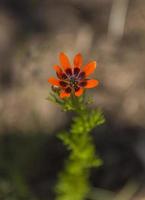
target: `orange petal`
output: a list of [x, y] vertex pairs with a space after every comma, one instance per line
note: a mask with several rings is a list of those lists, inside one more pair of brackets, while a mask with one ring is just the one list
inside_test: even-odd
[[59, 79], [60, 77], [61, 79], [61, 76], [63, 72], [61, 68], [57, 65], [56, 65], [53, 67], [56, 72], [56, 73]]
[[74, 67], [76, 67], [80, 68], [82, 65], [82, 55], [80, 53], [76, 55], [74, 59]]
[[52, 85], [59, 86], [60, 86], [59, 81], [58, 79], [52, 77], [48, 79], [48, 82], [52, 84]]
[[75, 92], [75, 96], [81, 96], [82, 95], [84, 90], [82, 89], [84, 88], [79, 88], [79, 90]]
[[94, 61], [89, 63], [85, 66], [84, 65], [83, 71], [85, 72], [86, 76], [87, 76], [94, 72], [94, 71], [96, 67], [96, 62]]
[[85, 88], [92, 88], [98, 86], [99, 82], [98, 80], [90, 79], [92, 80], [87, 80], [87, 84], [86, 84]]
[[60, 98], [63, 98], [70, 97], [70, 93], [66, 93], [65, 91], [61, 91], [60, 94]]
[[64, 70], [70, 67], [71, 66], [68, 58], [64, 53], [60, 53], [60, 56], [59, 57], [61, 65], [64, 69]]
[[57, 73], [63, 72], [62, 71], [61, 67], [57, 66], [59, 65], [56, 65], [53, 67], [54, 69]]

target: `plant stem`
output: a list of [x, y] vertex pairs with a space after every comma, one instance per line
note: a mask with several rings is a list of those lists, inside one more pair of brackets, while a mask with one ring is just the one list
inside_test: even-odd
[[99, 166], [103, 163], [97, 155], [96, 156], [95, 148], [92, 137], [91, 138], [90, 131], [98, 125], [104, 123], [104, 118], [100, 111], [92, 110], [88, 110], [85, 104], [80, 104], [77, 98], [73, 98], [73, 102], [75, 107], [75, 111], [77, 114], [73, 119], [69, 132], [64, 132], [58, 135], [67, 147], [70, 152], [69, 158], [65, 163], [64, 171], [60, 173], [58, 182], [56, 186], [57, 200], [84, 200], [90, 190], [89, 176], [90, 174], [90, 168]]

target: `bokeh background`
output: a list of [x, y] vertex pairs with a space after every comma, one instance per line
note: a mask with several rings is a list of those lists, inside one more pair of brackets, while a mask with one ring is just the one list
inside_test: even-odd
[[112, 198], [116, 200], [145, 200], [145, 0], [139, 0], [42, 0], [1, 0], [0, 3], [0, 200], [54, 200], [54, 186], [56, 182], [58, 173], [63, 169], [63, 163], [68, 154], [65, 148], [56, 136], [59, 131], [69, 127], [71, 119], [71, 114], [66, 114], [57, 106], [46, 100], [51, 87], [47, 82], [48, 77], [55, 75], [51, 67], [59, 62], [58, 58], [59, 52], [65, 52], [72, 60], [75, 54], [80, 52], [84, 55], [84, 64], [91, 60], [97, 60], [98, 65], [94, 77], [101, 81], [99, 88], [88, 91], [88, 95], [94, 95], [94, 101], [93, 106], [101, 107], [104, 113], [106, 120], [106, 124], [94, 130], [92, 134], [97, 151], [104, 161], [104, 165], [98, 169], [92, 169], [90, 180], [94, 190], [92, 196], [92, 200], [107, 200]]

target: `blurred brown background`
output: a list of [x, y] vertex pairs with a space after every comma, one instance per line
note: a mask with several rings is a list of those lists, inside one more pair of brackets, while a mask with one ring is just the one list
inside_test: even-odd
[[59, 52], [63, 51], [72, 59], [76, 53], [81, 52], [84, 58], [84, 64], [91, 60], [97, 60], [98, 64], [95, 77], [101, 81], [100, 87], [87, 93], [94, 96], [94, 106], [98, 106], [102, 108], [106, 118], [106, 124], [92, 132], [97, 149], [104, 161], [104, 166], [97, 171], [93, 170], [91, 179], [93, 186], [117, 192], [123, 188], [129, 182], [133, 180], [138, 185], [137, 189], [137, 193], [133, 199], [137, 198], [142, 200], [145, 196], [144, 188], [145, 150], [145, 55], [145, 0], [91, 0], [87, 1], [79, 0], [0, 0], [0, 114], [1, 112], [0, 122], [0, 199], [12, 200], [27, 199], [54, 199], [53, 187], [55, 183], [57, 174], [63, 166], [63, 161], [67, 154], [64, 147], [56, 138], [57, 132], [69, 126], [71, 115], [65, 115], [58, 106], [54, 105], [46, 100], [50, 87], [47, 82], [48, 77], [55, 74], [51, 67], [59, 62], [58, 58]]

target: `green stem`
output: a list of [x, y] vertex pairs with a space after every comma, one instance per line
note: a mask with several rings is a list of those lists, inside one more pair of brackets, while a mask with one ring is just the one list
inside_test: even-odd
[[75, 107], [75, 111], [78, 115], [74, 117], [69, 132], [62, 132], [59, 136], [70, 152], [69, 158], [65, 163], [64, 171], [60, 173], [58, 182], [56, 186], [57, 200], [84, 200], [90, 190], [90, 184], [88, 180], [89, 178], [91, 168], [100, 166], [102, 162], [98, 156], [96, 155], [95, 148], [90, 132], [98, 125], [104, 123], [104, 119], [101, 112], [97, 110], [88, 110], [84, 103], [83, 105], [79, 103], [78, 99], [75, 97], [73, 101]]

